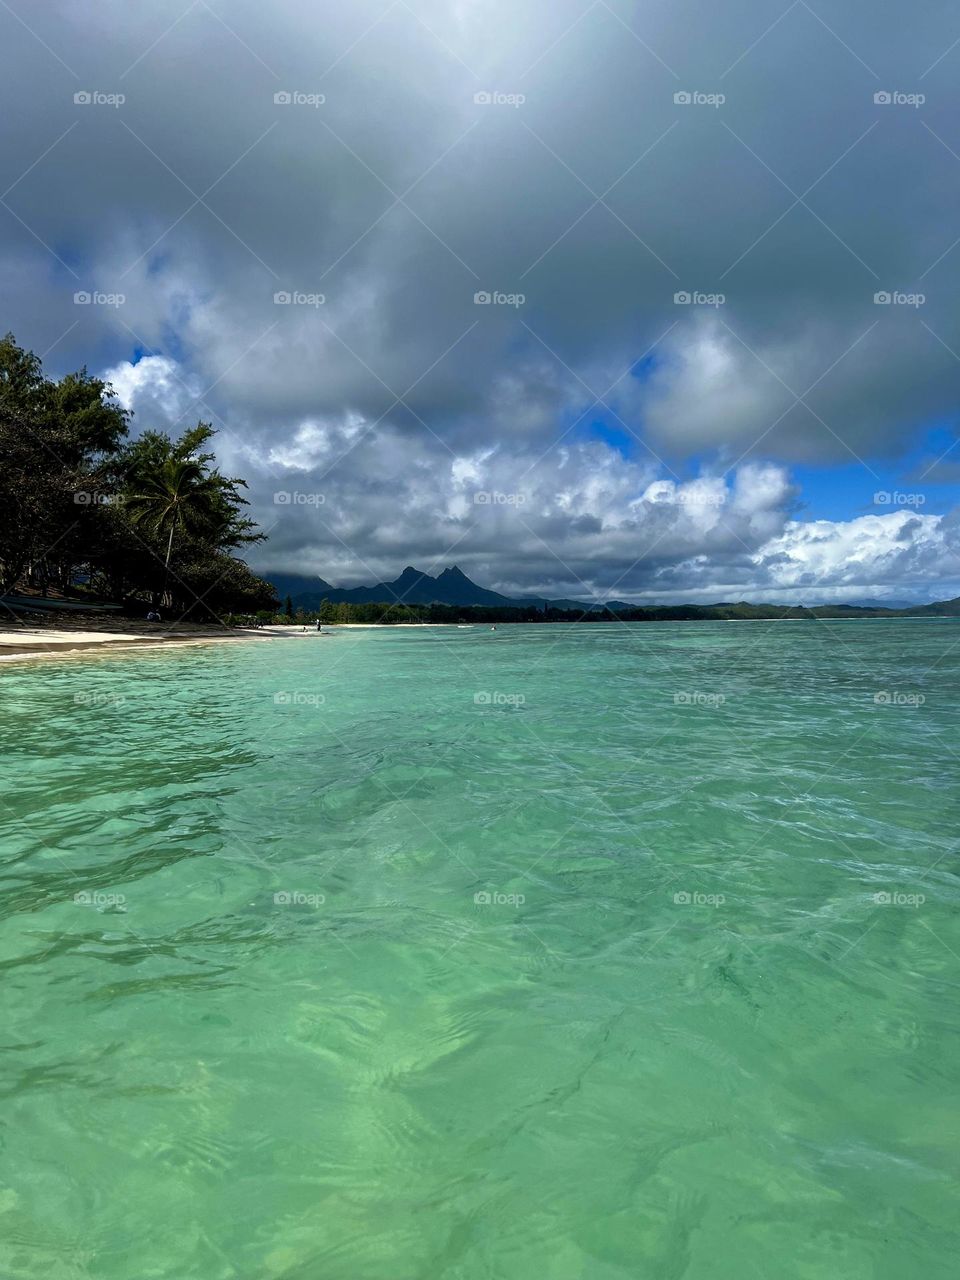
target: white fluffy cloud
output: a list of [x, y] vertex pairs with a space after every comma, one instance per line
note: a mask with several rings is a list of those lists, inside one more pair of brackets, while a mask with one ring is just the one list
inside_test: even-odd
[[[505, 593], [646, 600], [706, 600], [750, 595], [785, 601], [895, 596], [928, 599], [938, 584], [960, 582], [960, 519], [918, 514], [914, 507], [842, 521], [793, 519], [798, 492], [783, 464], [743, 461], [728, 474], [707, 471], [686, 480], [666, 474], [653, 456], [631, 461], [604, 440], [566, 442], [545, 451], [514, 438], [459, 454], [426, 431], [415, 437], [387, 421], [368, 421], [354, 412], [339, 419], [308, 419], [287, 430], [271, 432], [262, 449], [254, 439], [230, 431], [219, 440], [223, 464], [249, 477], [254, 513], [271, 537], [251, 558], [261, 569], [316, 574], [341, 585], [395, 576], [401, 561], [437, 567], [453, 559], [480, 581]], [[125, 407], [183, 427], [191, 424], [188, 374], [168, 357], [146, 357], [105, 371]]]
[[757, 558], [773, 586], [818, 590], [825, 587], [838, 594], [852, 590], [861, 594], [864, 588], [877, 585], [922, 586], [944, 580], [954, 582], [960, 580], [960, 534], [955, 518], [919, 515], [912, 511], [900, 511], [885, 515], [868, 515], [845, 522], [825, 521], [789, 522], [782, 534], [765, 545]]
[[154, 420], [167, 424], [178, 422], [182, 415], [198, 403], [198, 387], [195, 380], [172, 359], [162, 355], [143, 356], [137, 363], [125, 361], [104, 370], [102, 376], [112, 387], [123, 409], [131, 410], [146, 422]]
[[[844, 0], [827, 25], [800, 4], [772, 26], [765, 0], [729, 6], [572, 0], [354, 0], [349, 6], [236, 0], [228, 6], [67, 2], [32, 12], [29, 29], [0, 9], [4, 72], [0, 97], [21, 123], [0, 144], [6, 191], [1, 265], [12, 329], [57, 372], [84, 364], [106, 371], [141, 428], [213, 420], [224, 465], [249, 478], [256, 512], [272, 530], [262, 566], [361, 578], [448, 552], [491, 585], [568, 594], [594, 590], [637, 596], [817, 589], [869, 595], [899, 583], [928, 595], [950, 578], [950, 521], [892, 524], [804, 525], [791, 469], [857, 461], [894, 466], [928, 423], [953, 428], [960, 383], [960, 321], [954, 305], [960, 261], [948, 212], [960, 195], [950, 56], [930, 64], [956, 38], [945, 10]], [[874, 105], [871, 68], [926, 86], [928, 112]], [[724, 87], [721, 110], [675, 104], [677, 89]], [[923, 289], [924, 307], [874, 306], [876, 290]], [[281, 512], [271, 497], [279, 488], [324, 494], [324, 501]], [[73, 306], [77, 289], [123, 293], [122, 307]], [[120, 108], [72, 102], [83, 86], [126, 95]], [[674, 303], [675, 292], [724, 293], [721, 307]], [[278, 89], [325, 96], [321, 106], [274, 103]], [[474, 305], [477, 291], [524, 295], [523, 303]], [[474, 101], [478, 90], [511, 94], [519, 106]], [[315, 303], [273, 304], [278, 291], [312, 295]], [[475, 504], [477, 490], [519, 498]]]

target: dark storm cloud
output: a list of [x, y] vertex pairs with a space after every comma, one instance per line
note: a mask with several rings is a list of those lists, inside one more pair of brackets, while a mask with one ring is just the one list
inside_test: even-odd
[[[6, 57], [2, 96], [16, 125], [2, 145], [4, 243], [0, 255], [11, 327], [55, 369], [86, 363], [117, 369], [140, 347], [166, 360], [127, 374], [126, 391], [142, 425], [204, 416], [229, 425], [220, 452], [250, 477], [258, 511], [273, 525], [269, 565], [362, 577], [458, 546], [457, 559], [505, 586], [612, 584], [638, 591], [767, 580], [762, 549], [794, 528], [789, 465], [897, 458], [931, 419], [950, 420], [958, 390], [960, 323], [954, 304], [960, 253], [949, 212], [960, 196], [955, 24], [946, 7], [735, 4], [472, 0], [276, 4], [174, 2], [137, 9], [116, 2], [0, 11]], [[689, 503], [643, 499], [654, 480], [688, 478], [691, 456], [711, 474], [747, 463], [716, 520], [693, 519]], [[596, 417], [621, 430], [630, 458], [583, 434]], [[528, 499], [477, 514], [469, 494], [494, 489]], [[327, 501], [280, 510], [271, 495], [297, 485]], [[847, 551], [833, 530], [834, 560], [813, 570], [832, 583]], [[73, 303], [77, 290], [125, 295], [122, 305]], [[475, 305], [475, 293], [523, 294], [524, 302]], [[673, 301], [682, 293], [724, 296], [720, 306]], [[905, 567], [884, 554], [874, 570], [887, 576]], [[319, 299], [275, 305], [281, 291]], [[909, 537], [931, 540], [934, 527], [923, 522]]]

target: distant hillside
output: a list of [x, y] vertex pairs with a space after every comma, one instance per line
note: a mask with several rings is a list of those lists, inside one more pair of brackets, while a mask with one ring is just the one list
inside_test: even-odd
[[[313, 576], [279, 573], [267, 573], [266, 578], [273, 586], [281, 602], [288, 595], [295, 600], [302, 596], [318, 597], [318, 599], [327, 598], [329, 592], [336, 590], [320, 576]], [[304, 607], [315, 607], [309, 604]]]
[[903, 611], [904, 615], [919, 616], [929, 616], [960, 617], [960, 597], [951, 600], [936, 602], [927, 605], [914, 607]]
[[917, 606], [911, 600], [886, 599], [858, 599], [845, 602], [849, 605], [860, 608], [894, 610], [907, 610]]
[[574, 600], [547, 600], [543, 597], [512, 598], [480, 586], [467, 577], [458, 566], [452, 565], [435, 577], [408, 565], [395, 580], [351, 588], [334, 588], [322, 578], [273, 573], [269, 577], [281, 600], [289, 594], [295, 606], [308, 610], [318, 608], [324, 599], [334, 603], [382, 603], [416, 605], [442, 604], [466, 607], [525, 608], [536, 607], [542, 609], [548, 607], [569, 610], [588, 610], [599, 607]]
[[912, 617], [960, 617], [960, 598], [918, 606], [891, 607], [878, 601], [813, 606], [736, 602], [720, 602], [708, 605], [679, 604], [639, 606], [616, 600], [603, 605], [570, 599], [549, 599], [542, 597], [510, 597], [478, 585], [453, 564], [435, 577], [408, 565], [396, 579], [367, 586], [337, 589], [320, 577], [277, 573], [268, 576], [282, 601], [289, 594], [295, 607], [308, 611], [317, 610], [325, 599], [333, 604], [428, 606], [506, 610], [521, 609], [621, 617], [634, 620], [714, 620], [799, 618]]

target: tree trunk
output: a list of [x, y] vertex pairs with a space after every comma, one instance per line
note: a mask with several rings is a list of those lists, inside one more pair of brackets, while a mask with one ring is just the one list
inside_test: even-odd
[[161, 597], [165, 602], [169, 575], [169, 566], [172, 550], [172, 545], [176, 521], [175, 519], [171, 521], [170, 534], [169, 532], [166, 554], [164, 568], [164, 576]]

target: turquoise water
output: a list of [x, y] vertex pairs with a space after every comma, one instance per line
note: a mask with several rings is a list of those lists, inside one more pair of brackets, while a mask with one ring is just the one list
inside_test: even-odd
[[364, 631], [11, 667], [0, 672], [3, 884], [0, 1160], [0, 1275], [18, 1280], [436, 1280], [768, 1280], [929, 1280], [954, 1275], [960, 1236], [957, 1211], [960, 948], [957, 811], [960, 627], [950, 623], [859, 622]]

